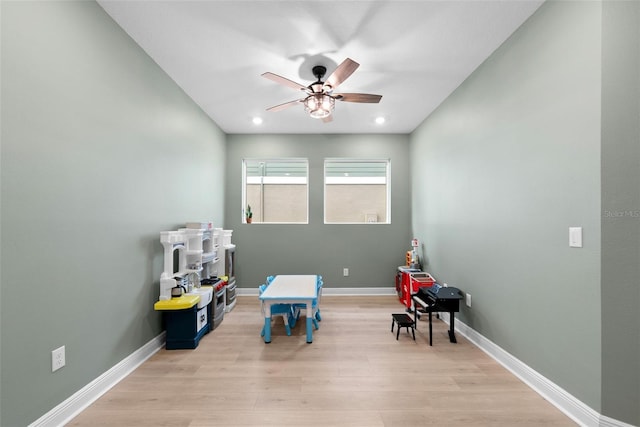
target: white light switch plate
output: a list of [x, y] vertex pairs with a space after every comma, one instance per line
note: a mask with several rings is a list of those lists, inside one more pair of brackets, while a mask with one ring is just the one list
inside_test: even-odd
[[569, 246], [572, 247], [582, 247], [582, 227], [569, 227]]

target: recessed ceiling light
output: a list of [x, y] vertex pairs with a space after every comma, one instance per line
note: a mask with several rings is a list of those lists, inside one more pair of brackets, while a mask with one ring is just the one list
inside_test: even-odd
[[386, 120], [385, 117], [381, 116], [380, 116], [375, 119], [376, 124], [380, 124], [378, 125], [384, 124]]
[[263, 123], [263, 119], [260, 117], [254, 117], [252, 120], [253, 124], [258, 125], [262, 124]]

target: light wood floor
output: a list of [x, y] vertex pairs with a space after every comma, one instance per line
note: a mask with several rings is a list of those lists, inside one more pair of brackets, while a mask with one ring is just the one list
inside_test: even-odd
[[161, 350], [67, 425], [72, 426], [346, 426], [572, 426], [576, 424], [498, 364], [458, 334], [458, 344], [449, 344], [446, 324], [436, 320], [434, 327], [434, 346], [427, 346], [427, 320], [419, 321], [415, 342], [403, 328], [398, 342], [391, 330], [391, 313], [400, 313], [404, 310], [395, 297], [364, 297], [324, 296], [321, 305], [322, 320], [311, 345], [306, 343], [303, 314], [290, 337], [286, 336], [281, 318], [274, 323], [272, 344], [265, 344], [259, 334], [263, 323], [257, 297], [238, 297], [238, 304], [217, 329], [205, 336], [196, 350]]

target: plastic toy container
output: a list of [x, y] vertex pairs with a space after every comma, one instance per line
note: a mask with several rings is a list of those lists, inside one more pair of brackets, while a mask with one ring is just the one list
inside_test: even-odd
[[436, 280], [428, 273], [424, 272], [406, 272], [402, 282], [402, 291], [400, 297], [400, 302], [408, 308], [412, 308], [412, 302], [411, 295], [416, 293], [420, 287], [432, 287]]

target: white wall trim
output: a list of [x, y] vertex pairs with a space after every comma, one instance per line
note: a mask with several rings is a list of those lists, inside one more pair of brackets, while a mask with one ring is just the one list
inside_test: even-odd
[[638, 427], [633, 425], [629, 424], [601, 415], [600, 418], [600, 422], [599, 426], [602, 427]]
[[[602, 415], [595, 411], [566, 391], [528, 366], [458, 319], [455, 332], [459, 333], [499, 363], [579, 425], [587, 427], [634, 427], [634, 426]], [[165, 340], [165, 331], [139, 349], [34, 422], [28, 427], [39, 427], [62, 426], [99, 398], [164, 346]], [[352, 295], [373, 296], [396, 295], [395, 288], [323, 288], [323, 295]], [[257, 288], [236, 288], [239, 296], [258, 296]], [[441, 313], [440, 317], [445, 323], [449, 323], [449, 313]]]
[[[570, 418], [581, 426], [590, 427], [634, 427], [634, 426], [603, 416], [557, 385], [510, 354], [485, 337], [480, 334], [458, 319], [455, 323], [455, 330], [499, 363]], [[449, 323], [449, 313], [441, 313], [441, 318], [445, 323]]]
[[348, 296], [382, 296], [397, 295], [397, 292], [394, 287], [378, 287], [338, 288], [324, 287], [323, 285], [322, 295], [327, 296], [339, 295]]
[[[335, 288], [323, 286], [322, 295], [325, 296], [333, 296], [337, 295], [346, 296], [381, 296], [398, 295], [394, 287], [369, 287]], [[258, 291], [257, 287], [247, 288], [243, 288], [237, 287], [236, 290], [238, 296], [258, 296]]]
[[40, 427], [63, 426], [137, 368], [140, 365], [163, 347], [165, 342], [166, 333], [162, 332], [140, 348], [58, 405], [30, 425], [30, 427]]
[[[554, 405], [566, 415], [579, 424], [588, 427], [599, 427], [599, 414], [569, 393], [516, 358], [479, 333], [467, 326], [464, 322], [458, 321], [456, 325], [456, 330], [512, 373], [544, 398]], [[440, 316], [448, 321], [448, 315]]]

